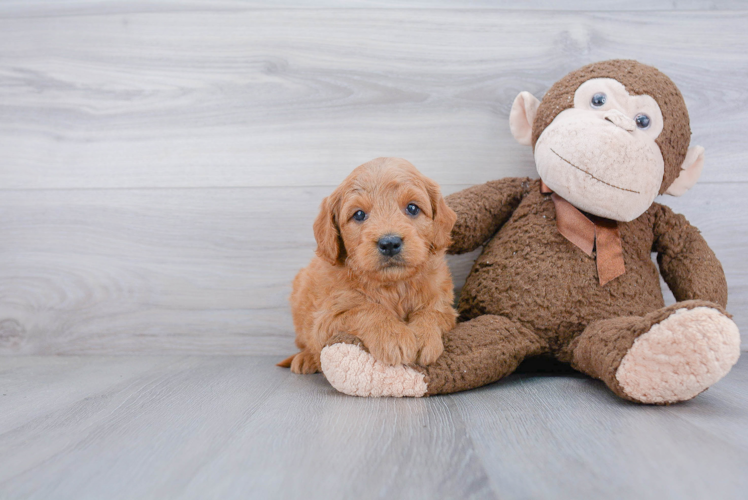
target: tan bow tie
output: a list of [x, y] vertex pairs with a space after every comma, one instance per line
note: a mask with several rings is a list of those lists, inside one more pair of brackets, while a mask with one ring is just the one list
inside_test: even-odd
[[597, 250], [596, 262], [599, 280], [601, 286], [625, 273], [625, 269], [620, 235], [617, 221], [603, 218], [592, 215], [588, 217], [566, 200], [555, 193], [541, 180], [540, 185], [541, 193], [551, 195], [556, 210], [557, 228], [564, 237], [591, 257], [593, 249]]

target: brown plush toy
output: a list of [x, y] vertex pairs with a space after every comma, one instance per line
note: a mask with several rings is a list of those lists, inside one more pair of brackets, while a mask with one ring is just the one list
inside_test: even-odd
[[[642, 403], [666, 404], [691, 399], [722, 378], [735, 365], [740, 353], [739, 330], [726, 312], [727, 286], [721, 265], [697, 229], [669, 208], [653, 202], [658, 194], [682, 195], [698, 180], [703, 164], [703, 147], [690, 147], [689, 117], [682, 95], [670, 79], [655, 68], [630, 60], [613, 60], [588, 65], [565, 76], [551, 87], [541, 102], [525, 91], [515, 99], [510, 116], [511, 133], [521, 144], [532, 145], [540, 179], [506, 178], [469, 188], [447, 197], [447, 204], [458, 214], [449, 253], [464, 253], [483, 246], [459, 298], [459, 324], [444, 337], [445, 353], [430, 366], [387, 366], [375, 360], [357, 338], [341, 333], [333, 337], [322, 352], [322, 370], [333, 386], [344, 393], [362, 396], [424, 396], [462, 391], [494, 382], [511, 373], [525, 359], [536, 356], [552, 357], [602, 381], [619, 397]], [[656, 252], [661, 273], [678, 303], [665, 307], [652, 252]]]

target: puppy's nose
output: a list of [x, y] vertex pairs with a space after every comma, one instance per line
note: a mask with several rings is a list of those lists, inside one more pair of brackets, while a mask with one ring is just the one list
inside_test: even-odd
[[388, 257], [391, 257], [399, 253], [401, 250], [403, 242], [401, 237], [393, 235], [387, 235], [379, 239], [378, 244], [378, 248], [380, 253]]

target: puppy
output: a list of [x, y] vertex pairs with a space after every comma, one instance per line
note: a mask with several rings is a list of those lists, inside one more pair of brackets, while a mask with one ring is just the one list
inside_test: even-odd
[[454, 328], [456, 316], [453, 306], [453, 283], [444, 257], [456, 215], [446, 204], [437, 184], [424, 176], [408, 161], [396, 158], [378, 158], [356, 168], [331, 195], [324, 199], [314, 225], [314, 233], [317, 244], [316, 254], [309, 266], [301, 270], [294, 280], [291, 301], [297, 346], [302, 351], [277, 364], [298, 373], [313, 373], [320, 370], [320, 353], [327, 340], [336, 332], [345, 332], [360, 337], [375, 358], [389, 365], [416, 363], [427, 365], [436, 360], [443, 352], [442, 333]]

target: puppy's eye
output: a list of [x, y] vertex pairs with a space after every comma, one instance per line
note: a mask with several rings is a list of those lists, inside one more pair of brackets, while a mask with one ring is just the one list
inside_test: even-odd
[[416, 205], [412, 203], [407, 205], [406, 210], [409, 215], [414, 216], [418, 215], [420, 212], [420, 208]]
[[367, 215], [364, 211], [360, 210], [358, 210], [353, 214], [352, 218], [358, 222], [364, 221], [365, 220]]
[[638, 128], [644, 130], [648, 129], [651, 123], [651, 122], [650, 118], [645, 114], [641, 114], [641, 113], [635, 117], [635, 121], [636, 123]]
[[592, 97], [591, 101], [590, 105], [594, 108], [599, 108], [603, 106], [606, 102], [607, 97], [605, 93], [595, 93]]

